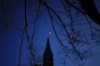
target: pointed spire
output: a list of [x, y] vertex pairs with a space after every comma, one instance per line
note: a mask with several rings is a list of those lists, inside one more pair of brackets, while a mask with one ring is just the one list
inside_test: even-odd
[[47, 42], [45, 51], [49, 51], [48, 50], [50, 51], [51, 49], [50, 45], [49, 38], [47, 38]]
[[47, 44], [46, 42], [46, 47], [45, 51], [51, 51], [50, 43], [49, 38], [49, 37], [51, 34], [50, 30], [48, 33]]
[[51, 50], [49, 39], [49, 36], [47, 39], [46, 47], [45, 51], [43, 55], [43, 66], [53, 66], [53, 54]]

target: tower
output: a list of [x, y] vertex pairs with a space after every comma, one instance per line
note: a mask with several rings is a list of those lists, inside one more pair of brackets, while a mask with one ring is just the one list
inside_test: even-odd
[[43, 66], [53, 66], [53, 55], [50, 45], [49, 38], [47, 38], [47, 41], [45, 50], [43, 56]]

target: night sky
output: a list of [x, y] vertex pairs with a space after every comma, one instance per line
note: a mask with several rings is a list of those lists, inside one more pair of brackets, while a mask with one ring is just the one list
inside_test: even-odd
[[[9, 14], [10, 17], [8, 17], [11, 21], [12, 23], [10, 27], [2, 27], [2, 24], [0, 24], [0, 33], [1, 31], [0, 36], [0, 66], [17, 66], [19, 57], [19, 49], [21, 40], [22, 32], [23, 31], [25, 22], [24, 21], [24, 0], [16, 0], [14, 1], [12, 0], [13, 4], [13, 6], [11, 12]], [[63, 53], [59, 52], [61, 49], [60, 45], [59, 47], [59, 42], [58, 42], [53, 30], [52, 25], [51, 27], [50, 19], [46, 16], [47, 14], [44, 10], [43, 14], [45, 15], [43, 15], [44, 19], [41, 21], [39, 21], [38, 26], [35, 37], [37, 38], [34, 39], [36, 44], [35, 46], [37, 47], [34, 47], [38, 50], [38, 54], [41, 58], [45, 49], [47, 38], [49, 37], [50, 40], [50, 43], [51, 47], [54, 57], [54, 66], [63, 66], [62, 61], [63, 63], [64, 58]], [[84, 61], [82, 61], [84, 65], [85, 66], [100, 66], [100, 45], [97, 46], [92, 50], [97, 53], [95, 56], [91, 57]], [[22, 52], [21, 65], [24, 66], [28, 64], [30, 59], [29, 55], [30, 53], [29, 54], [29, 49], [28, 49], [29, 47], [27, 42], [26, 39], [25, 39], [23, 43]], [[64, 66], [78, 66], [78, 64], [74, 63], [71, 59], [67, 58], [66, 65]], [[52, 3], [51, 6], [54, 6], [58, 8], [58, 10], [62, 10], [61, 9], [59, 6], [59, 2], [56, 1], [58, 0], [55, 0], [56, 4]], [[99, 3], [100, 5], [100, 0], [96, 0], [95, 2], [98, 8], [98, 9], [100, 13], [100, 8]], [[31, 23], [29, 25], [30, 30], [29, 28], [29, 34], [31, 34], [32, 30], [32, 23]], [[28, 14], [32, 16], [35, 12], [34, 11], [30, 11], [32, 12], [31, 14], [29, 10]], [[48, 33], [50, 30], [51, 34], [50, 37], [49, 35], [48, 37]], [[100, 28], [99, 26], [95, 24], [96, 27]], [[32, 9], [30, 8], [29, 8], [30, 10]], [[29, 18], [30, 23], [31, 22], [30, 20]], [[88, 30], [89, 29], [85, 30], [88, 31]], [[63, 19], [65, 19], [64, 17]]]

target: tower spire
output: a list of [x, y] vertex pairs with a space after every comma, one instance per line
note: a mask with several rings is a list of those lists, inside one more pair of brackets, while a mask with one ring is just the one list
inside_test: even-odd
[[[47, 41], [45, 51], [43, 55], [43, 66], [53, 66], [53, 55], [50, 45], [49, 38], [48, 36]], [[48, 32], [48, 34], [49, 34], [49, 33]]]

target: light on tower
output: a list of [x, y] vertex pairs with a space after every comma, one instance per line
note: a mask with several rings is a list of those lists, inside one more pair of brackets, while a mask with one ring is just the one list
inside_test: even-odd
[[51, 32], [48, 32], [48, 35], [51, 35]]

